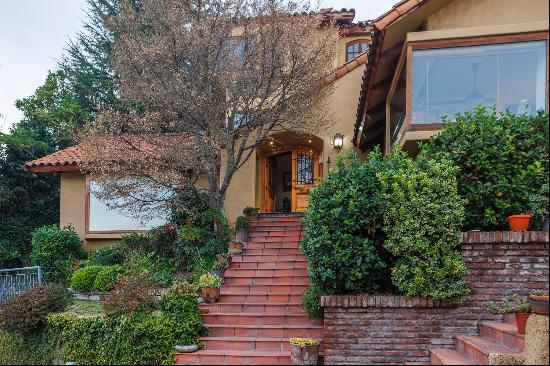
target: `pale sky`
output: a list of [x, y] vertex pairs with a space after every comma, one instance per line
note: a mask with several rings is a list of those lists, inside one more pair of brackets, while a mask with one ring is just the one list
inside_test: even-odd
[[[61, 57], [68, 40], [82, 29], [82, 22], [85, 18], [86, 0], [0, 0], [0, 132], [7, 132], [10, 126], [19, 121], [22, 115], [14, 105], [16, 100], [29, 96], [44, 82], [48, 70], [55, 69], [57, 62]], [[336, 9], [347, 8], [356, 8], [356, 21], [373, 19], [390, 9], [397, 0], [321, 0], [321, 8], [332, 7]]]

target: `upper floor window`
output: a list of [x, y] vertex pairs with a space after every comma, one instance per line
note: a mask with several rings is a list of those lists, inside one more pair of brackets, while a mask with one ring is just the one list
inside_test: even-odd
[[510, 110], [515, 113], [522, 113], [526, 110], [530, 115], [546, 107], [546, 41], [524, 41], [521, 42], [433, 49], [412, 50], [412, 106], [411, 123], [416, 124], [425, 124], [440, 123], [442, 114], [453, 118], [454, 114], [473, 110], [479, 103], [490, 106], [496, 105], [498, 111]]
[[368, 45], [368, 44], [367, 40], [356, 40], [351, 42], [346, 45], [346, 62], [352, 61], [355, 58], [367, 51]]

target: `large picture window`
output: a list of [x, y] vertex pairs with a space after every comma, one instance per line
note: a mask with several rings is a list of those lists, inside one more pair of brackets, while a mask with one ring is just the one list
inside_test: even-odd
[[471, 110], [479, 104], [491, 106], [496, 105], [498, 111], [510, 110], [515, 113], [521, 113], [526, 109], [530, 115], [546, 107], [546, 41], [526, 41], [521, 42], [432, 49], [412, 50], [412, 104], [411, 123], [416, 124], [427, 124], [440, 123], [442, 115], [453, 116], [457, 113]]
[[[121, 206], [124, 201], [123, 198], [107, 203], [98, 198], [101, 189], [100, 185], [93, 181], [89, 181], [88, 210], [88, 232], [122, 232], [145, 231], [164, 224], [167, 222], [167, 214], [156, 214], [152, 217], [148, 214], [139, 215], [131, 214], [120, 209], [112, 208], [114, 206]], [[159, 192], [159, 195], [164, 193]]]

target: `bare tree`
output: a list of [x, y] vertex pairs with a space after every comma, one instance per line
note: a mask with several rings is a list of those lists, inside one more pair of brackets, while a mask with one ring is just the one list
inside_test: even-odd
[[[84, 170], [105, 177], [134, 177], [133, 184], [141, 178], [177, 191], [201, 175], [207, 178], [212, 207], [222, 208], [231, 179], [253, 154], [255, 147], [271, 133], [285, 130], [307, 135], [319, 132], [330, 124], [330, 117], [325, 109], [325, 99], [332, 91], [332, 84], [326, 81], [334, 72], [338, 35], [331, 22], [309, 8], [309, 1], [259, 0], [143, 0], [139, 7], [122, 5], [119, 15], [105, 20], [115, 37], [113, 65], [118, 77], [118, 92], [134, 106], [123, 112], [119, 110], [103, 110], [97, 120], [83, 135], [85, 159]], [[112, 184], [105, 184], [107, 192], [125, 194], [125, 188], [115, 189]]]

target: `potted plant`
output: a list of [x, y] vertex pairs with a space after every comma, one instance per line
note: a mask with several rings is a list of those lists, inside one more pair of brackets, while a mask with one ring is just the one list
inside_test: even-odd
[[291, 361], [292, 365], [318, 365], [318, 360], [320, 343], [314, 339], [308, 338], [290, 338], [291, 352]]
[[220, 297], [221, 277], [217, 276], [210, 273], [207, 273], [202, 275], [199, 279], [198, 285], [201, 289], [203, 300], [207, 303], [214, 303], [218, 301]]
[[538, 314], [549, 315], [549, 295], [543, 295], [540, 290], [532, 290], [529, 296], [529, 302], [532, 312]]
[[229, 267], [229, 265], [228, 260], [226, 255], [218, 255], [214, 263], [213, 268], [211, 272], [212, 274], [222, 278], [222, 284], [223, 282], [224, 273]]
[[235, 255], [242, 254], [243, 250], [243, 243], [239, 241], [233, 241], [229, 243], [229, 252], [231, 255]]
[[508, 217], [509, 226], [511, 231], [527, 231], [530, 223], [531, 215], [529, 214], [518, 214], [516, 215], [512, 215]]
[[530, 305], [527, 299], [516, 294], [512, 295], [512, 302], [505, 298], [498, 307], [494, 302], [488, 302], [487, 306], [489, 310], [495, 313], [501, 314], [505, 314], [514, 313], [516, 322], [517, 329], [519, 334], [524, 334], [527, 320], [531, 313]]
[[244, 209], [243, 210], [243, 214], [248, 217], [254, 217], [258, 215], [260, 209], [252, 207], [249, 206]]
[[243, 216], [239, 216], [236, 221], [236, 241], [245, 242], [249, 241], [248, 240], [249, 220], [247, 217]]
[[529, 200], [530, 204], [531, 214], [535, 217], [542, 219], [542, 230], [549, 230], [549, 183], [550, 182], [546, 181], [541, 188], [538, 194], [531, 195]]

